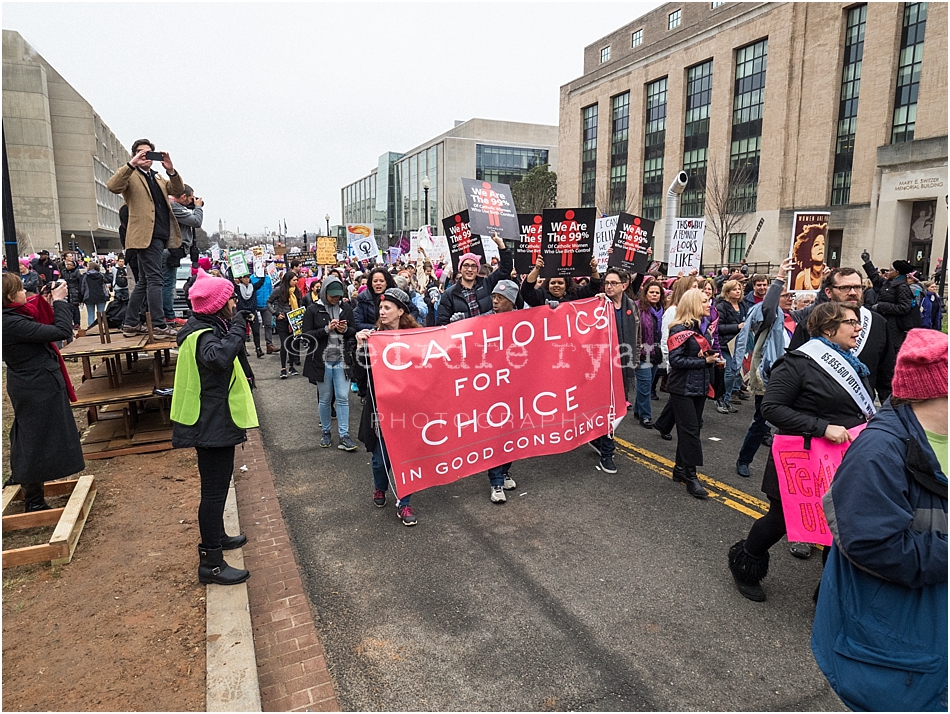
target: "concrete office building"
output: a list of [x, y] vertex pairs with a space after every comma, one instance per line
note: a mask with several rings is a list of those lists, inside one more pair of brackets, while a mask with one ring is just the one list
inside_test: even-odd
[[106, 183], [118, 167], [129, 160], [130, 155], [87, 101], [15, 31], [3, 30], [2, 45], [3, 50], [2, 115], [10, 173], [12, 199], [21, 254], [47, 249], [56, 253], [66, 249], [73, 234], [80, 247], [89, 254], [93, 251], [92, 233], [99, 253], [120, 250], [118, 210], [124, 200], [107, 190]]
[[[344, 187], [341, 192], [342, 212], [345, 223], [373, 224], [378, 243], [382, 246], [426, 224], [432, 225], [441, 235], [441, 218], [467, 207], [460, 178], [471, 178], [509, 184], [514, 183], [535, 166], [547, 164], [557, 172], [558, 152], [558, 126], [489, 120], [476, 118], [463, 122], [457, 122], [454, 128], [404, 153], [388, 152], [381, 155], [377, 168], [364, 177]], [[426, 176], [429, 182], [428, 199], [429, 214], [425, 214], [426, 193], [424, 183]]]
[[746, 218], [729, 236], [725, 259], [733, 264], [743, 257], [761, 218], [765, 222], [747, 260], [777, 263], [789, 253], [794, 211], [830, 211], [825, 261], [832, 265], [859, 266], [861, 251], [868, 249], [879, 266], [902, 258], [930, 271], [943, 253], [947, 229], [947, 3], [839, 3], [707, 2], [666, 4], [585, 48], [583, 76], [561, 87], [559, 205], [595, 205], [609, 213], [623, 208], [658, 221], [658, 245], [662, 245], [665, 193], [679, 170], [685, 170], [690, 178], [680, 204], [680, 216], [707, 217], [704, 266], [719, 263], [719, 247], [708, 227], [713, 181], [732, 169], [741, 179], [730, 191], [730, 209]]

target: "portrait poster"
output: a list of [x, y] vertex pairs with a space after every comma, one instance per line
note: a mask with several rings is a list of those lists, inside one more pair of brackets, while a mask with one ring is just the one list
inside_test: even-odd
[[520, 227], [510, 187], [505, 184], [462, 178], [463, 189], [466, 198], [470, 220], [470, 230], [475, 234], [489, 237], [494, 231], [500, 238], [512, 241], [517, 240], [520, 234]]
[[788, 277], [788, 290], [819, 290], [822, 284], [830, 212], [794, 212], [793, 229], [790, 248], [790, 257], [795, 261]]
[[644, 273], [649, 266], [651, 261], [651, 253], [647, 252], [652, 248], [653, 242], [655, 222], [638, 216], [625, 213], [621, 213], [618, 218], [612, 244], [612, 251], [609, 257], [608, 265], [612, 267], [619, 267], [626, 271], [634, 273]]
[[606, 271], [611, 247], [613, 242], [619, 216], [604, 216], [596, 219], [595, 225], [594, 254], [598, 262], [598, 272], [602, 274]]
[[687, 275], [694, 270], [699, 271], [701, 262], [705, 223], [705, 219], [699, 218], [676, 218], [674, 226], [674, 231], [670, 243], [667, 271], [667, 276], [674, 277], [680, 274]]
[[542, 231], [542, 214], [517, 214], [520, 228], [519, 240], [514, 255], [514, 264], [516, 272], [520, 275], [524, 275], [530, 272], [536, 262], [537, 258], [541, 253]]
[[542, 214], [543, 233], [541, 254], [544, 261], [541, 277], [560, 277], [571, 278], [591, 275], [590, 263], [593, 253], [594, 230], [596, 219], [596, 208], [545, 209]]

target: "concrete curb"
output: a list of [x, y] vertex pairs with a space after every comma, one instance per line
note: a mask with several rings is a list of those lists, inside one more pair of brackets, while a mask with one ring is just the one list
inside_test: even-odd
[[[234, 711], [239, 712], [262, 712], [258, 672], [253, 639], [247, 583], [230, 586], [208, 585], [206, 589], [207, 637], [206, 666], [206, 710], [210, 712]], [[224, 517], [226, 532], [234, 536], [241, 532], [233, 481], [227, 496]], [[226, 552], [226, 561], [233, 567], [244, 569], [243, 548]]]

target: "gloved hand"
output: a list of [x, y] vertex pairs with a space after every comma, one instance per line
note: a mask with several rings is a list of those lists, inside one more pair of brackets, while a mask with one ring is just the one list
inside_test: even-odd
[[552, 309], [556, 309], [560, 304], [558, 301], [554, 300], [549, 300], [547, 301], [546, 302], [547, 306], [551, 308]]
[[455, 312], [450, 318], [450, 323], [452, 323], [466, 318], [465, 314], [461, 312]]
[[861, 257], [864, 263], [866, 263], [870, 262], [871, 258], [870, 253], [866, 250], [865, 250], [861, 253]]

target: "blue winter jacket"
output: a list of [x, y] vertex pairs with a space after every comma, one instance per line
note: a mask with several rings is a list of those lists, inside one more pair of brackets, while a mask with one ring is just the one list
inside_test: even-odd
[[262, 278], [252, 277], [251, 282], [256, 289], [256, 297], [258, 309], [263, 310], [267, 308], [267, 302], [273, 290], [273, 285], [269, 276], [266, 275]]
[[909, 404], [892, 408], [889, 400], [850, 446], [822, 503], [835, 541], [824, 569], [814, 621], [811, 644], [817, 663], [842, 701], [854, 711], [947, 711], [948, 643], [948, 602], [947, 479]]

